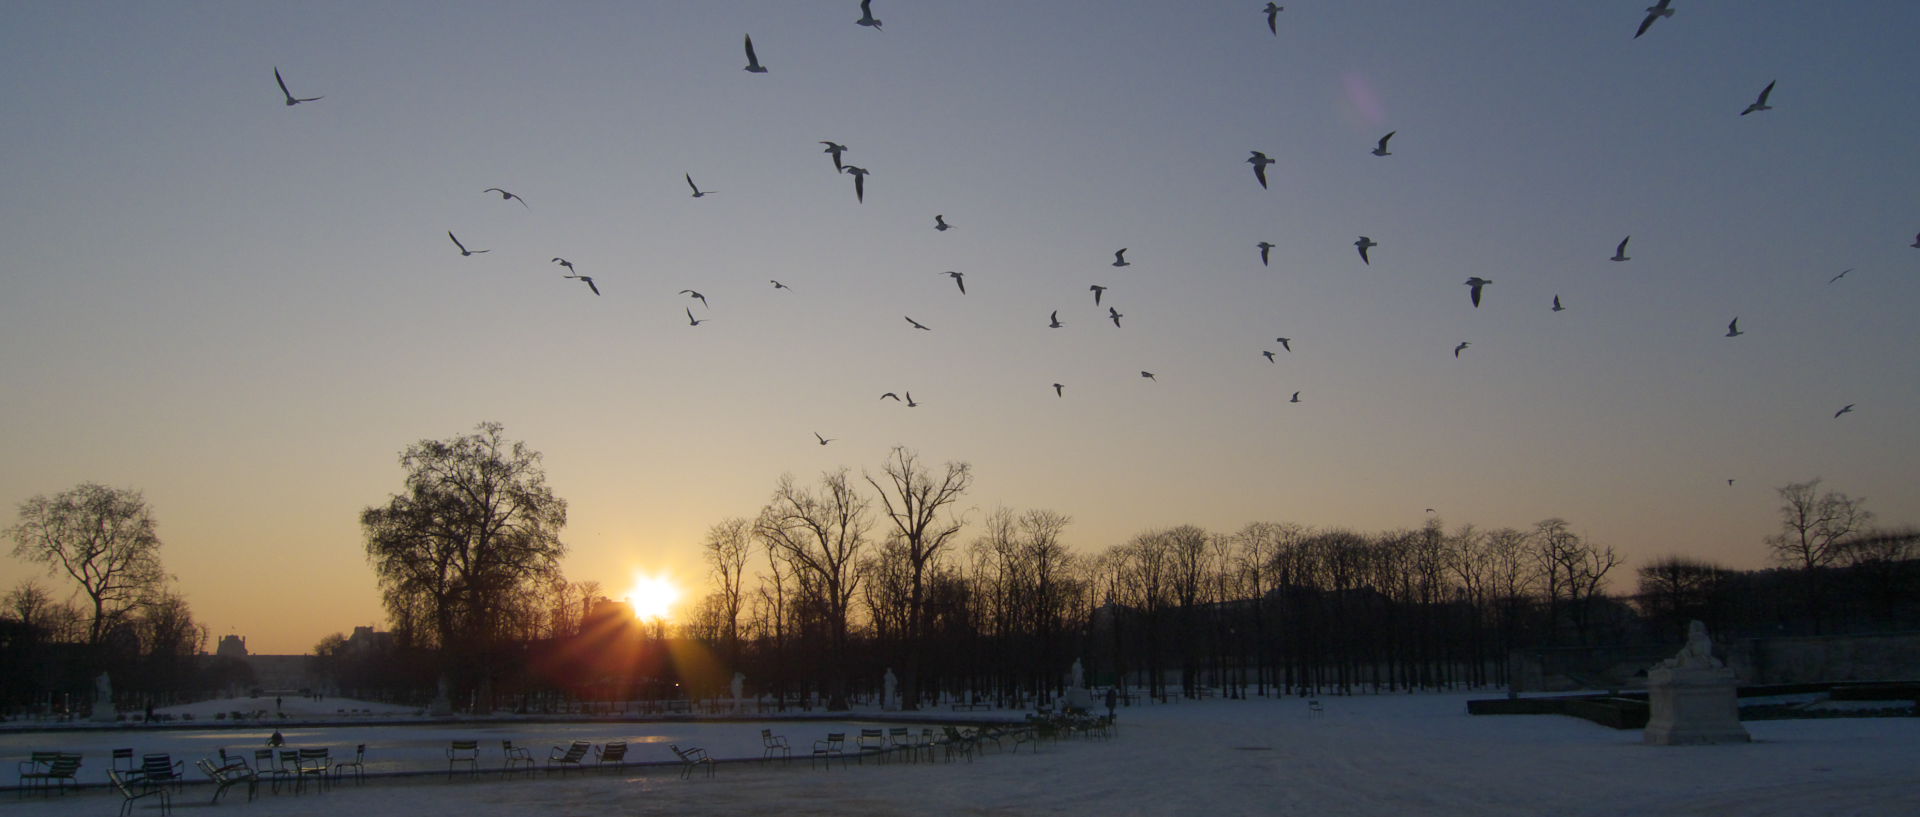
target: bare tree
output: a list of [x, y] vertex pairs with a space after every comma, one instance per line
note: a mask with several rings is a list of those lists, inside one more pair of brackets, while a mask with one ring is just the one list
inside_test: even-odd
[[1776, 560], [1783, 565], [1809, 571], [1835, 564], [1843, 555], [1843, 542], [1872, 524], [1873, 514], [1864, 509], [1864, 498], [1854, 498], [1838, 492], [1819, 493], [1820, 478], [1808, 482], [1792, 483], [1776, 489], [1781, 501], [1779, 508], [1781, 531], [1766, 540]]
[[93, 607], [87, 635], [88, 643], [98, 645], [141, 601], [156, 592], [167, 579], [158, 555], [161, 544], [152, 513], [139, 491], [106, 487], [95, 483], [84, 483], [52, 497], [38, 495], [20, 504], [17, 523], [5, 532], [15, 543], [14, 556], [46, 564], [50, 573], [63, 572], [76, 582]]
[[755, 535], [794, 570], [797, 579], [817, 586], [824, 609], [829, 643], [828, 670], [830, 674], [829, 710], [847, 710], [847, 652], [850, 608], [859, 584], [858, 560], [868, 541], [868, 501], [858, 495], [844, 469], [823, 475], [818, 492], [796, 486], [790, 475], [781, 478], [772, 501], [764, 508], [755, 523]]
[[711, 526], [703, 543], [703, 549], [718, 598], [714, 601], [729, 665], [737, 665], [739, 661], [739, 620], [745, 599], [745, 570], [753, 550], [752, 523], [743, 517], [733, 517]]
[[905, 561], [908, 582], [905, 639], [907, 654], [902, 709], [918, 709], [920, 668], [926, 660], [919, 652], [925, 627], [926, 574], [948, 542], [960, 531], [964, 523], [949, 512], [944, 520], [940, 518], [942, 509], [950, 506], [972, 485], [971, 467], [965, 462], [946, 462], [942, 476], [935, 478], [918, 462], [916, 453], [895, 445], [883, 467], [885, 486], [869, 474], [864, 477], [880, 498], [884, 512], [903, 546], [898, 552]]

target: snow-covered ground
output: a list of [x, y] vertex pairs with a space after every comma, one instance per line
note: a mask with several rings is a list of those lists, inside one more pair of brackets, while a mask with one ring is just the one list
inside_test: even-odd
[[[1896, 815], [1920, 815], [1920, 718], [1845, 718], [1748, 722], [1754, 744], [1657, 748], [1640, 744], [1639, 735], [1561, 716], [1467, 716], [1465, 694], [1326, 697], [1324, 715], [1311, 718], [1300, 700], [1217, 700], [1122, 709], [1115, 739], [1048, 742], [1038, 755], [990, 752], [972, 763], [895, 763], [812, 769], [804, 755], [812, 741], [830, 728], [824, 721], [787, 721], [771, 724], [793, 743], [799, 756], [791, 765], [724, 764], [715, 777], [680, 780], [671, 767], [534, 779], [403, 777], [344, 784], [324, 793], [263, 795], [251, 804], [234, 791], [216, 809], [263, 817], [294, 815], [537, 817], [646, 814], [893, 815], [897, 814], [1302, 815]], [[346, 747], [366, 735], [372, 761], [438, 763], [451, 735], [495, 741], [495, 730], [537, 750], [573, 736], [598, 742], [621, 737], [691, 742], [722, 756], [759, 757], [759, 723], [516, 724], [341, 727], [318, 734], [286, 733], [292, 744]], [[30, 748], [81, 748], [88, 756], [84, 779], [101, 780], [109, 745], [194, 757], [216, 745], [199, 730], [0, 734], [0, 755], [24, 756]], [[6, 815], [98, 815], [118, 806], [118, 797], [92, 790], [62, 798], [0, 799]], [[212, 790], [197, 785], [176, 798], [176, 808], [202, 809]], [[228, 749], [254, 745], [264, 734], [225, 732]], [[640, 760], [670, 760], [664, 746], [640, 745]], [[487, 761], [497, 762], [498, 743], [491, 742]]]

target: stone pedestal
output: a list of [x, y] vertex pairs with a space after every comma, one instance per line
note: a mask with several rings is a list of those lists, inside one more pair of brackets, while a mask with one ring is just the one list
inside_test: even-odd
[[1656, 667], [1648, 672], [1650, 716], [1644, 731], [1644, 743], [1656, 745], [1682, 745], [1751, 742], [1750, 735], [1739, 722], [1735, 678], [1732, 670], [1725, 668], [1682, 668]]
[[1082, 687], [1073, 687], [1066, 690], [1063, 698], [1067, 706], [1071, 709], [1090, 712], [1095, 706], [1090, 692]]

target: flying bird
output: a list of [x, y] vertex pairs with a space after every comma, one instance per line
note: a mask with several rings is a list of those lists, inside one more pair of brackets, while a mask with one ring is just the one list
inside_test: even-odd
[[1833, 415], [1834, 418], [1837, 418], [1844, 414], [1852, 412], [1855, 404], [1847, 404]]
[[1494, 282], [1487, 279], [1483, 279], [1477, 276], [1473, 276], [1463, 283], [1470, 287], [1470, 298], [1474, 307], [1477, 308], [1480, 304], [1483, 287]]
[[1381, 137], [1376, 147], [1371, 151], [1372, 155], [1381, 157], [1393, 155], [1388, 150], [1388, 141], [1398, 132], [1396, 130]]
[[579, 280], [588, 285], [591, 291], [597, 296], [601, 294], [597, 288], [593, 278], [589, 276], [579, 275], [568, 275], [563, 277]]
[[517, 195], [496, 187], [497, 188], [486, 188], [483, 192], [498, 192], [503, 200], [518, 200], [524, 207], [528, 206], [524, 199]]
[[1246, 161], [1254, 165], [1254, 171], [1257, 180], [1263, 189], [1267, 189], [1268, 185], [1266, 170], [1267, 166], [1276, 162], [1268, 157], [1263, 152], [1255, 150], [1250, 152], [1251, 156]]
[[564, 268], [568, 269], [570, 274], [575, 272], [573, 264], [569, 261], [563, 258], [556, 257], [551, 259], [553, 263], [557, 263]]
[[946, 223], [943, 215], [937, 214], [935, 229], [938, 231], [945, 231], [952, 228], [952, 226]]
[[1256, 245], [1260, 251], [1260, 257], [1263, 267], [1269, 266], [1270, 250], [1277, 245], [1271, 243], [1263, 240]]
[[469, 256], [482, 253], [490, 252], [490, 250], [468, 250], [449, 230], [448, 235], [459, 249], [463, 257]]
[[1155, 380], [1157, 383], [1157, 379], [1153, 373], [1148, 371], [1140, 371], [1140, 376], [1145, 379]]
[[1056, 391], [1056, 397], [1063, 397], [1063, 384], [1057, 382], [1052, 384], [1052, 386]]
[[1301, 401], [1299, 396], [1301, 391], [1295, 391], [1288, 402], [1293, 403], [1300, 403]]
[[905, 393], [905, 404], [908, 408], [917, 407], [919, 404], [912, 398], [910, 390]]
[[921, 324], [910, 317], [905, 317], [905, 320], [911, 324], [913, 328], [930, 331], [930, 328]]
[[749, 34], [745, 36], [745, 52], [749, 63], [743, 69], [751, 73], [762, 74], [769, 72], [767, 68], [759, 62]]
[[955, 271], [947, 271], [939, 274], [946, 275], [953, 279], [960, 291], [964, 296], [966, 292], [964, 284], [964, 273]]
[[1101, 296], [1107, 287], [1098, 284], [1089, 286], [1090, 291], [1094, 293], [1096, 305], [1097, 306], [1101, 304]]
[[1050, 316], [1049, 328], [1061, 328], [1065, 325], [1058, 320], [1058, 314], [1057, 310], [1053, 310]]
[[1730, 486], [1731, 486], [1735, 483], [1735, 479], [1729, 478], [1726, 483]]
[[1276, 337], [1276, 342], [1280, 343], [1286, 351], [1291, 352], [1290, 343], [1290, 338], [1284, 337]]
[[1454, 348], [1453, 353], [1456, 358], [1459, 358], [1460, 352], [1470, 346], [1470, 342], [1465, 342], [1461, 342]]
[[1727, 333], [1724, 336], [1730, 338], [1745, 334], [1737, 328], [1738, 319], [1736, 316], [1729, 324]]
[[706, 307], [710, 309], [710, 305], [704, 295], [697, 291], [687, 289], [679, 291], [679, 294], [684, 294], [694, 299], [698, 299], [703, 303], [703, 307]]
[[1269, 28], [1273, 35], [1277, 37], [1277, 17], [1280, 12], [1284, 11], [1284, 7], [1278, 5], [1272, 2], [1268, 2], [1263, 10], [1266, 15]]
[[814, 432], [814, 434], [819, 441], [820, 445], [824, 446], [833, 441], [833, 438], [825, 438], [818, 434], [818, 432]]
[[288, 106], [293, 106], [301, 103], [314, 101], [324, 98], [319, 96], [308, 98], [297, 98], [292, 95], [282, 77], [276, 66], [274, 72], [277, 82], [285, 97], [285, 104]]
[[685, 175], [686, 180], [692, 190], [692, 197], [698, 198], [719, 192], [720, 191], [702, 191], [691, 178], [690, 173]]
[[1560, 311], [1564, 311], [1564, 307], [1561, 304], [1559, 296], [1556, 294], [1553, 299], [1552, 311], [1556, 312]]
[[775, 289], [790, 289], [790, 287], [777, 280], [769, 280]]
[[1830, 284], [1836, 282], [1854, 269], [1849, 268], [1832, 277], [1828, 283]]
[[862, 17], [855, 22], [860, 26], [871, 27], [877, 31], [881, 31], [881, 21], [873, 17], [870, 7], [872, 0], [862, 0], [861, 5]]
[[1631, 260], [1624, 252], [1631, 237], [1630, 235], [1622, 239], [1617, 246], [1615, 255], [1610, 260], [1614, 262], [1623, 262]]
[[1741, 114], [1743, 116], [1758, 111], [1763, 111], [1772, 110], [1771, 106], [1767, 104], [1769, 96], [1777, 81], [1770, 81], [1770, 82], [1760, 93], [1756, 100], [1744, 109]]
[[1121, 327], [1120, 319], [1124, 317], [1123, 313], [1118, 313], [1116, 309], [1112, 307], [1109, 307], [1109, 315], [1110, 319], [1117, 328]]
[[1915, 239], [1914, 243], [1908, 246], [1915, 248], [1920, 248], [1920, 233], [1917, 233]]
[[691, 313], [689, 306], [685, 311], [690, 322], [690, 325], [695, 327], [711, 319], [703, 320], [694, 318]]
[[842, 159], [842, 154], [848, 150], [847, 146], [824, 140], [819, 142], [827, 147], [822, 152], [830, 154], [834, 162], [837, 172], [842, 171], [844, 167]]
[[1372, 241], [1369, 237], [1362, 235], [1354, 244], [1358, 250], [1360, 256], [1365, 264], [1370, 266], [1369, 249], [1380, 245], [1376, 242]]
[[896, 393], [888, 392], [883, 394], [877, 399], [893, 399], [899, 403], [900, 399]]
[[864, 177], [869, 173], [866, 169], [850, 165], [845, 165], [843, 172], [853, 175], [855, 179], [856, 196], [858, 201], [863, 203], [864, 199]]
[[1127, 252], [1127, 248], [1123, 248], [1115, 252], [1115, 260], [1112, 265], [1115, 267], [1125, 267], [1131, 265], [1124, 259], [1124, 253]]
[[1260, 353], [1271, 363], [1276, 362], [1276, 356], [1269, 350], [1264, 350]]
[[1673, 16], [1675, 10], [1669, 7], [1671, 0], [1657, 0], [1656, 4], [1646, 9], [1647, 15], [1640, 25], [1635, 35], [1636, 39], [1645, 33], [1658, 18]]

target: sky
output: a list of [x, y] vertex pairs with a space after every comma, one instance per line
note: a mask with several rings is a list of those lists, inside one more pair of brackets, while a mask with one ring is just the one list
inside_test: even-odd
[[[880, 31], [856, 25], [858, 2], [13, 4], [0, 38], [0, 421], [0, 527], [24, 500], [91, 481], [142, 491], [158, 518], [167, 569], [213, 635], [244, 634], [255, 652], [304, 652], [325, 634], [384, 621], [357, 516], [402, 489], [401, 449], [493, 421], [543, 455], [549, 483], [569, 504], [567, 575], [620, 590], [640, 571], [700, 583], [699, 539], [714, 522], [758, 512], [782, 475], [877, 469], [893, 445], [976, 471], [961, 511], [976, 523], [995, 507], [1047, 508], [1073, 517], [1066, 541], [1091, 554], [1149, 529], [1189, 523], [1225, 533], [1259, 520], [1375, 531], [1443, 523], [1525, 527], [1552, 516], [1636, 563], [1678, 553], [1743, 568], [1766, 566], [1779, 485], [1820, 477], [1893, 524], [1920, 522], [1920, 384], [1913, 310], [1920, 301], [1920, 60], [1916, 3], [1685, 0], [1636, 40], [1645, 2], [1292, 2], [1269, 34], [1259, 3], [876, 2]], [[863, 204], [819, 142], [847, 144], [846, 162], [869, 169]], [[38, 565], [0, 557], [0, 585], [44, 575]], [[296, 95], [323, 99], [288, 108], [272, 76], [277, 66]], [[596, 280], [599, 297], [548, 260], [557, 255]], [[1246, 160], [1254, 149], [1274, 158], [1263, 190]], [[1739, 115], [1770, 81], [1772, 110]], [[769, 73], [744, 72], [746, 34]], [[1476, 309], [1462, 281], [1491, 278]], [[683, 173], [717, 195], [692, 198]]]

